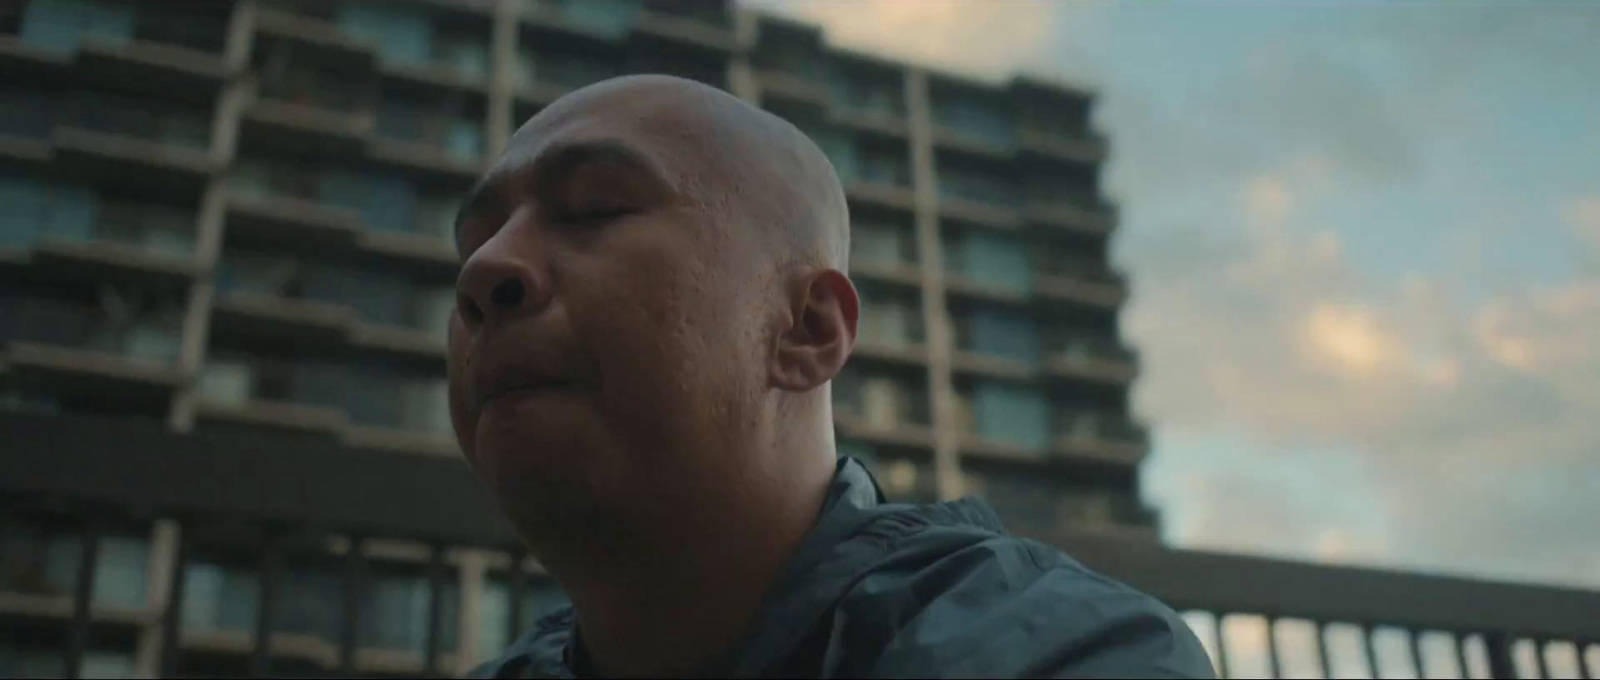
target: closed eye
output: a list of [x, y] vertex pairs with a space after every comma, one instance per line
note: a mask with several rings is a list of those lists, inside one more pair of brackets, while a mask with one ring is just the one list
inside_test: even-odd
[[575, 224], [588, 225], [605, 223], [635, 213], [637, 209], [630, 207], [605, 207], [566, 212], [562, 217], [562, 221]]

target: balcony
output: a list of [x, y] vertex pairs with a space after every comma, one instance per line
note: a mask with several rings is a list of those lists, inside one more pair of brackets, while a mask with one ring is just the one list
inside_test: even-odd
[[1004, 282], [990, 280], [952, 270], [946, 272], [945, 285], [948, 294], [964, 300], [976, 301], [1017, 308], [1027, 305], [1031, 298], [1029, 290]]
[[1126, 301], [1128, 294], [1127, 286], [1122, 277], [1108, 268], [1094, 264], [1066, 262], [1057, 259], [1039, 262], [1032, 289], [1044, 298], [1086, 306], [1105, 308], [1118, 308]]
[[834, 96], [829, 81], [826, 57], [819, 29], [763, 16], [758, 26], [758, 39], [751, 58], [759, 83], [763, 103], [775, 99], [828, 109], [833, 106]]
[[161, 94], [161, 96], [206, 102], [213, 97], [230, 73], [221, 56], [233, 3], [213, 3], [176, 12], [160, 3], [35, 3], [24, 6], [18, 34], [0, 39], [0, 60], [6, 70], [24, 76], [71, 70], [82, 83]]
[[891, 261], [877, 261], [869, 260], [863, 261], [851, 259], [849, 275], [853, 279], [910, 288], [921, 288], [921, 268], [914, 263]]
[[258, 33], [293, 44], [302, 55], [330, 67], [370, 74], [375, 69], [376, 57], [370, 44], [345, 32], [335, 22], [332, 6], [317, 6], [284, 0], [259, 6], [256, 17], [256, 29]]
[[306, 154], [313, 153], [319, 156], [352, 155], [364, 153], [369, 145], [375, 124], [372, 114], [331, 110], [313, 102], [277, 99], [269, 89], [246, 112], [240, 123], [241, 136], [249, 148], [273, 148], [282, 153]]
[[459, 455], [448, 427], [441, 366], [430, 370], [393, 364], [370, 354], [360, 356], [359, 363], [344, 363], [357, 357], [316, 356], [295, 347], [296, 358], [284, 354], [283, 348], [249, 347], [224, 339], [203, 370], [199, 386], [200, 402], [197, 418], [211, 430], [239, 432], [270, 432], [299, 441], [337, 442], [356, 449], [454, 457]]
[[343, 172], [308, 173], [291, 164], [250, 160], [240, 163], [231, 177], [226, 210], [226, 242], [233, 246], [274, 248], [298, 256], [327, 257], [354, 264], [387, 269], [399, 275], [430, 281], [453, 282], [460, 266], [448, 231], [456, 202], [418, 191], [409, 182], [394, 183], [390, 178]]
[[543, 37], [577, 37], [587, 42], [605, 44], [622, 42], [638, 20], [641, 8], [637, 2], [618, 2], [596, 3], [591, 0], [531, 0], [521, 3], [520, 23]]
[[980, 85], [943, 78], [935, 78], [929, 82], [930, 104], [934, 142], [941, 152], [954, 153], [981, 162], [1008, 163], [1014, 158], [1017, 144], [1017, 125], [1013, 112], [998, 104], [1000, 94]]
[[1121, 417], [1092, 413], [1067, 413], [1057, 414], [1058, 433], [1052, 451], [1053, 455], [1079, 460], [1134, 467], [1143, 461], [1149, 450], [1148, 436], [1145, 429]]
[[226, 238], [229, 243], [243, 245], [269, 245], [295, 248], [298, 253], [311, 254], [354, 249], [358, 238], [364, 229], [359, 212], [351, 209], [328, 206], [314, 201], [289, 197], [256, 197], [230, 194], [225, 204]]
[[164, 414], [180, 378], [174, 365], [178, 354], [184, 309], [182, 296], [79, 281], [44, 287], [23, 282], [21, 290], [0, 291], [0, 341], [7, 380], [29, 395], [52, 398], [62, 406], [155, 415]]
[[[382, 538], [398, 537], [489, 553], [492, 569], [505, 564], [520, 542], [459, 460], [369, 452], [326, 442], [287, 447], [272, 439], [205, 432], [177, 435], [162, 424], [88, 417], [0, 414], [0, 428], [14, 435], [14, 445], [0, 460], [0, 485], [16, 507], [33, 507], [39, 495], [62, 499], [70, 520], [107, 517], [107, 503], [186, 520], [170, 554], [181, 556], [149, 575], [154, 583], [201, 564], [201, 536], [224, 529], [235, 536], [271, 525]], [[1054, 545], [1090, 568], [1154, 596], [1180, 612], [1215, 654], [1220, 677], [1240, 677], [1240, 649], [1253, 649], [1262, 668], [1291, 648], [1297, 657], [1317, 659], [1312, 676], [1376, 675], [1367, 664], [1378, 656], [1373, 639], [1394, 633], [1426, 652], [1428, 677], [1441, 668], [1469, 668], [1471, 677], [1555, 677], [1557, 652], [1588, 652], [1588, 662], [1573, 675], [1598, 672], [1592, 640], [1600, 639], [1600, 593], [1582, 590], [1174, 548], [1069, 523], [1057, 527], [1021, 528], [1016, 533]], [[160, 668], [162, 678], [199, 673], [196, 656], [177, 643], [206, 627], [187, 617], [159, 632], [180, 651]], [[529, 621], [525, 598], [538, 576], [520, 571], [491, 583], [508, 589], [509, 616], [491, 620]], [[1267, 631], [1284, 632], [1291, 621], [1311, 635], [1265, 635], [1261, 647], [1248, 647], [1233, 624], [1241, 617], [1264, 618]], [[262, 574], [275, 574], [271, 542], [241, 539], [237, 558]], [[450, 651], [441, 632], [463, 621], [441, 613], [441, 624], [423, 638], [424, 664], [433, 667]], [[1333, 664], [1317, 640], [1352, 632], [1354, 663]], [[187, 587], [150, 602], [155, 611], [192, 611], [199, 588]], [[370, 592], [368, 550], [340, 564]], [[427, 589], [443, 602], [460, 572], [439, 570]], [[340, 640], [341, 661], [365, 645], [355, 637]], [[98, 624], [84, 616], [67, 624], [75, 634]], [[475, 598], [462, 591], [460, 617], [470, 616]], [[1415, 652], [1388, 657], [1415, 671]], [[313, 478], [339, 480], [336, 484], [308, 484], [307, 469], [320, 472]], [[173, 485], [172, 479], [205, 479], [206, 485]], [[893, 473], [879, 465], [876, 475], [887, 484]], [[430, 619], [427, 607], [410, 620]], [[92, 533], [80, 540], [104, 540]]]
[[1108, 154], [1108, 145], [1103, 137], [1090, 133], [1074, 136], [1052, 131], [1024, 128], [1019, 133], [1018, 143], [1022, 154], [1036, 157], [1046, 160], [1082, 164], [1097, 164], [1105, 161]]
[[387, 86], [378, 107], [373, 138], [369, 145], [369, 156], [379, 167], [401, 171], [429, 182], [467, 185], [475, 179], [482, 167], [484, 151], [483, 129], [484, 113], [481, 102], [469, 101], [462, 97], [429, 97]]
[[828, 112], [831, 120], [854, 131], [863, 132], [897, 140], [905, 139], [909, 132], [905, 104], [903, 67], [862, 54], [845, 55], [834, 49], [834, 60], [829, 71], [833, 93], [834, 107]]
[[915, 208], [914, 192], [908, 187], [878, 182], [857, 180], [847, 182], [844, 187], [847, 199], [852, 203], [852, 213], [858, 204], [868, 210], [876, 208], [905, 212], [912, 212]]
[[1050, 353], [1046, 361], [1048, 375], [1057, 379], [1121, 387], [1131, 384], [1138, 372], [1138, 365], [1134, 354], [1113, 341], [1083, 337], [1065, 339], [1061, 348]]
[[967, 375], [1019, 382], [1033, 381], [1040, 373], [1034, 363], [1023, 359], [961, 349], [951, 360], [952, 371]]
[[1096, 199], [1073, 200], [1047, 199], [1030, 202], [1025, 209], [1025, 217], [1028, 222], [1047, 228], [1094, 236], [1105, 236], [1110, 234], [1116, 226], [1117, 217], [1115, 209]]
[[632, 41], [684, 47], [716, 57], [727, 58], [737, 49], [728, 3], [722, 0], [644, 0], [642, 12], [638, 15], [632, 34]]

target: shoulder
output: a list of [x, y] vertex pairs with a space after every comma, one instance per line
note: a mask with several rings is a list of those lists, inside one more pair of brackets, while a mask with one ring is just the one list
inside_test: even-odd
[[918, 530], [900, 532], [879, 564], [862, 575], [839, 601], [834, 620], [836, 639], [847, 640], [840, 675], [948, 677], [957, 676], [1062, 677], [1213, 677], [1213, 667], [1196, 637], [1175, 612], [1152, 597], [1091, 570], [1051, 546], [981, 527], [933, 521]]
[[472, 678], [553, 678], [572, 677], [565, 662], [565, 654], [571, 634], [574, 613], [569, 604], [540, 618], [529, 632], [511, 644], [500, 657], [480, 665], [469, 672], [465, 677]]

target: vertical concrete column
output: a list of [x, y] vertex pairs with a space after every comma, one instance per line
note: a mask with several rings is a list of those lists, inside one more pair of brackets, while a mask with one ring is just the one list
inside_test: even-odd
[[459, 599], [455, 660], [453, 672], [460, 677], [485, 660], [478, 658], [476, 643], [480, 635], [481, 622], [482, 598], [489, 556], [482, 550], [463, 549], [458, 552]]
[[759, 26], [756, 15], [750, 11], [742, 8], [736, 8], [732, 16], [735, 42], [736, 47], [728, 66], [727, 78], [730, 92], [736, 96], [752, 104], [760, 105], [760, 87], [749, 57], [759, 39]]
[[181, 529], [176, 521], [168, 519], [156, 521], [151, 533], [149, 560], [147, 564], [147, 609], [154, 613], [153, 620], [142, 625], [136, 641], [133, 663], [133, 676], [139, 678], [155, 678], [159, 676], [162, 635], [162, 614], [170, 599], [169, 589], [172, 573], [176, 566], [177, 543]]
[[937, 492], [941, 500], [956, 499], [963, 493], [959, 461], [959, 433], [957, 429], [956, 406], [951, 370], [954, 340], [951, 336], [946, 302], [937, 191], [927, 73], [920, 69], [909, 69], [904, 80], [914, 198], [916, 233], [920, 267], [923, 320], [929, 353], [928, 383], [934, 434], [934, 469]]
[[224, 50], [224, 59], [231, 74], [237, 74], [247, 70], [253, 46], [257, 12], [256, 0], [236, 0], [227, 27], [227, 35]]
[[491, 43], [490, 42], [491, 75], [486, 124], [488, 128], [486, 136], [488, 158], [492, 160], [504, 151], [508, 142], [514, 113], [515, 67], [520, 10], [522, 4], [521, 0], [498, 0], [494, 7]]
[[189, 292], [182, 328], [177, 364], [180, 385], [169, 410], [169, 426], [180, 432], [192, 429], [196, 405], [195, 380], [204, 361], [211, 311], [215, 299], [214, 271], [220, 255], [226, 208], [226, 172], [236, 159], [241, 116], [254, 99], [254, 82], [247, 71], [255, 28], [256, 6], [254, 0], [240, 0], [234, 6], [227, 28], [224, 56], [230, 75], [220, 92], [213, 110], [210, 148], [208, 154], [216, 169], [200, 199], [197, 211], [194, 262], [199, 273]]

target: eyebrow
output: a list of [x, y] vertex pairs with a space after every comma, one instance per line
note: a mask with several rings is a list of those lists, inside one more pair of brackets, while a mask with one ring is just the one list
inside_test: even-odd
[[542, 194], [588, 166], [604, 164], [642, 175], [669, 188], [673, 188], [664, 169], [651, 157], [627, 142], [615, 138], [553, 143], [534, 156], [491, 171], [476, 183], [464, 199], [454, 221], [454, 238], [459, 252], [462, 224], [498, 208], [505, 202], [503, 185], [512, 178], [520, 175], [531, 176]]

